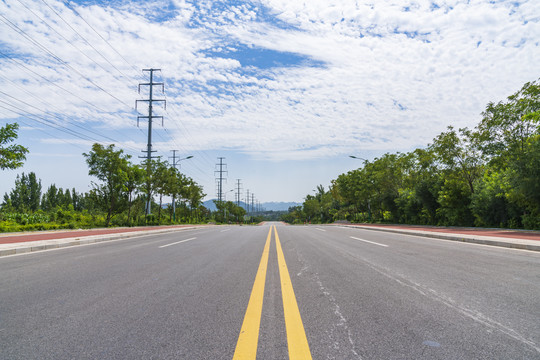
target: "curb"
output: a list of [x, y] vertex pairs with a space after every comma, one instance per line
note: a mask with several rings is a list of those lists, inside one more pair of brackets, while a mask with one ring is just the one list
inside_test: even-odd
[[[149, 230], [145, 230], [138, 232], [137, 231], [124, 233], [108, 234], [59, 239], [57, 240], [40, 240], [43, 241], [51, 241], [51, 244], [33, 245], [29, 241], [28, 246], [22, 246], [10, 249], [0, 250], [0, 257], [33, 252], [67, 247], [80, 245], [84, 245], [108, 241], [115, 240], [126, 239], [139, 236], [159, 234], [192, 229], [202, 227], [200, 226], [187, 226], [189, 227]], [[18, 244], [25, 244], [23, 243], [15, 243]]]
[[501, 247], [525, 250], [534, 251], [540, 251], [540, 244], [531, 244], [509, 241], [489, 239], [484, 239], [477, 237], [471, 237], [464, 235], [435, 233], [422, 231], [408, 230], [392, 229], [366, 226], [344, 225], [340, 224], [339, 226], [354, 228], [358, 228], [366, 230], [378, 231], [396, 233], [408, 235], [412, 235], [437, 239], [478, 244]]

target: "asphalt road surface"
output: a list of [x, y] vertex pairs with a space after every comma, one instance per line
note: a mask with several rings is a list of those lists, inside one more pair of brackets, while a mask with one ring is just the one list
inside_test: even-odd
[[350, 228], [266, 224], [262, 226], [229, 226], [187, 230], [0, 258], [0, 359], [254, 359], [393, 359], [540, 359], [540, 253]]

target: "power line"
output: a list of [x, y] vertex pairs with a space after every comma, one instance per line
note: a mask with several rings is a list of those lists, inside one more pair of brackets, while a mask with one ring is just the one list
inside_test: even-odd
[[[42, 79], [48, 83], [76, 98], [79, 99], [98, 111], [98, 112], [107, 113], [107, 112], [94, 104], [89, 102], [85, 99], [66, 89], [56, 83], [37, 73], [23, 63], [18, 59], [8, 58], [7, 55], [0, 51], [0, 55], [13, 62], [15, 65], [20, 67], [31, 74]], [[0, 75], [4, 79], [8, 81], [25, 93], [41, 102], [46, 106], [56, 109], [57, 113], [63, 112], [42, 98], [44, 97], [39, 97], [31, 93], [12, 80], [2, 75]], [[79, 127], [87, 131], [92, 132], [95, 134], [116, 142], [121, 142], [107, 136], [92, 130], [90, 130], [86, 127], [76, 124], [73, 125]], [[127, 148], [131, 148], [131, 152], [135, 154], [139, 151], [136, 148], [126, 145]], [[35, 108], [35, 106], [28, 104], [19, 99], [15, 99]], [[117, 130], [113, 130], [116, 134], [123, 135]], [[44, 113], [49, 114], [49, 112], [39, 109], [37, 109]], [[52, 117], [59, 119], [56, 115]], [[12, 96], [6, 94], [6, 96]]]
[[[72, 125], [83, 130], [91, 133], [95, 135], [100, 136], [108, 140], [115, 142], [120, 142], [117, 140], [112, 138], [94, 131], [88, 128], [75, 123], [71, 123], [71, 126]], [[47, 112], [32, 105], [24, 101], [14, 97], [2, 91], [0, 91], [0, 93], [6, 96], [24, 104], [43, 113], [47, 114]], [[67, 129], [71, 131], [75, 131], [66, 127], [64, 128]], [[57, 120], [61, 120], [58, 117], [54, 116]], [[28, 114], [33, 115], [35, 115], [28, 112], [27, 111]], [[78, 134], [85, 135], [81, 133], [80, 133]], [[12, 106], [14, 105], [10, 104], [8, 104]], [[44, 119], [46, 118], [41, 118]]]
[[[201, 147], [201, 144], [195, 142], [193, 137], [188, 129], [181, 120], [175, 120], [181, 118], [175, 108], [174, 103], [168, 108], [173, 112], [175, 116], [171, 116], [172, 123], [175, 125], [178, 131], [186, 136], [186, 139], [190, 138], [192, 144], [198, 146], [196, 147]], [[211, 160], [206, 153], [197, 150], [193, 150], [199, 155], [201, 159], [206, 161], [208, 164], [212, 164]], [[178, 122], [182, 126], [181, 130], [178, 124]], [[167, 99], [167, 96], [164, 97]], [[169, 113], [169, 110], [166, 111]]]
[[[117, 51], [115, 47], [114, 47], [92, 26], [84, 19], [76, 9], [71, 6], [68, 1], [64, 1], [64, 4], [71, 10], [89, 26], [106, 44], [127, 64], [138, 73], [139, 69], [137, 68], [126, 60], [121, 53]], [[137, 76], [142, 78], [140, 75]]]
[[[27, 123], [24, 119], [19, 119], [18, 121], [26, 126], [38, 129], [42, 132], [48, 135], [52, 138], [56, 137], [52, 134], [43, 129], [39, 128], [36, 127], [31, 124]], [[71, 146], [74, 146], [79, 148], [83, 150], [83, 151], [87, 151], [87, 149], [75, 143], [69, 142], [63, 139], [57, 139]], [[0, 107], [5, 109], [16, 114], [18, 114], [18, 113], [1, 105], [0, 106]]]
[[[105, 67], [93, 59], [78, 47], [71, 41], [64, 36], [55, 29], [46, 21], [42, 18], [26, 5], [19, 0], [16, 0], [20, 3], [46, 25], [59, 36], [62, 38], [70, 45], [78, 51], [84, 56], [99, 67], [106, 72], [110, 72]], [[109, 61], [105, 59], [106, 61], [118, 71], [119, 71], [122, 76], [129, 79], [130, 78], [126, 76], [119, 70]], [[89, 44], [93, 49], [97, 51], [93, 46]], [[69, 24], [67, 25], [75, 31]], [[65, 20], [61, 18], [64, 22]], [[79, 36], [81, 35], [77, 33]], [[100, 54], [102, 57], [104, 56]]]
[[81, 97], [59, 85], [57, 83], [52, 81], [37, 73], [24, 64], [19, 59], [11, 58], [0, 50], [0, 55], [13, 62], [17, 65], [24, 68], [28, 71], [41, 78], [50, 84], [58, 88], [84, 102], [103, 113], [108, 113], [105, 110], [98, 107], [94, 104]]
[[84, 79], [93, 85], [97, 88], [110, 96], [116, 100], [124, 104], [129, 107], [129, 105], [106, 90], [94, 82], [79, 71], [73, 67], [68, 63], [60, 58], [40, 43], [32, 38], [16, 25], [14, 24], [2, 14], [0, 14], [1, 20], [7, 25], [18, 33], [22, 35], [29, 41], [37, 47], [44, 51], [54, 58], [54, 59], [75, 72]]
[[108, 63], [124, 77], [129, 80], [131, 78], [127, 76], [121, 71], [113, 64], [85, 38], [75, 29], [59, 14], [44, 0], [41, 1], [52, 11], [70, 28], [89, 46], [98, 54]]
[[21, 116], [34, 117], [34, 120], [44, 125], [54, 128], [58, 130], [79, 138], [86, 141], [99, 141], [88, 136], [77, 132], [63, 126], [57, 124], [51, 123], [51, 121], [47, 119], [34, 114], [29, 113], [23, 109], [12, 104], [6, 102], [0, 99], [0, 102], [5, 104], [14, 108], [19, 111], [13, 110], [4, 106], [0, 106]]

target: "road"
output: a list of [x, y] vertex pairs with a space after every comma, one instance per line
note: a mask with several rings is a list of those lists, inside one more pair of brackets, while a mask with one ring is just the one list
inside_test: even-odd
[[247, 359], [254, 352], [258, 359], [310, 358], [317, 359], [540, 359], [540, 253], [351, 228], [268, 224], [261, 226], [231, 226], [194, 229], [0, 258], [0, 359]]

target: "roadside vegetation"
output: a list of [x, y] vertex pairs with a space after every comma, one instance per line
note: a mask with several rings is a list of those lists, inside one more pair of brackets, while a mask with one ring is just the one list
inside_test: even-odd
[[[95, 178], [90, 191], [86, 193], [79, 193], [74, 189], [62, 189], [53, 184], [46, 189], [42, 189], [41, 180], [32, 172], [28, 174], [23, 173], [17, 176], [13, 189], [4, 195], [0, 210], [0, 232], [106, 227], [113, 226], [137, 226], [206, 223], [223, 223], [254, 222], [262, 220], [255, 217], [245, 217], [245, 210], [229, 201], [216, 204], [218, 211], [211, 212], [201, 204], [205, 195], [201, 186], [162, 160], [152, 160], [150, 166], [134, 164], [130, 162], [131, 157], [113, 145], [104, 146], [96, 143], [89, 152], [84, 154], [89, 168], [89, 174]], [[27, 149], [17, 145], [0, 148], [0, 164], [3, 168], [16, 168], [22, 165]], [[9, 124], [5, 127], [10, 131], [1, 133], [10, 135], [0, 139], [1, 146], [12, 142], [17, 138], [17, 127]], [[163, 197], [174, 197], [176, 203], [163, 204]], [[151, 202], [151, 212], [147, 214], [147, 200], [150, 196]]]
[[478, 125], [473, 129], [455, 129], [451, 126], [434, 138], [430, 145], [407, 153], [388, 153], [371, 161], [365, 160], [360, 168], [338, 176], [326, 190], [322, 185], [318, 187], [316, 195], [307, 195], [302, 206], [293, 207], [280, 219], [290, 223], [326, 223], [338, 221], [413, 224], [424, 225], [469, 226], [540, 229], [540, 83], [536, 81], [525, 85], [505, 101], [488, 104]]

